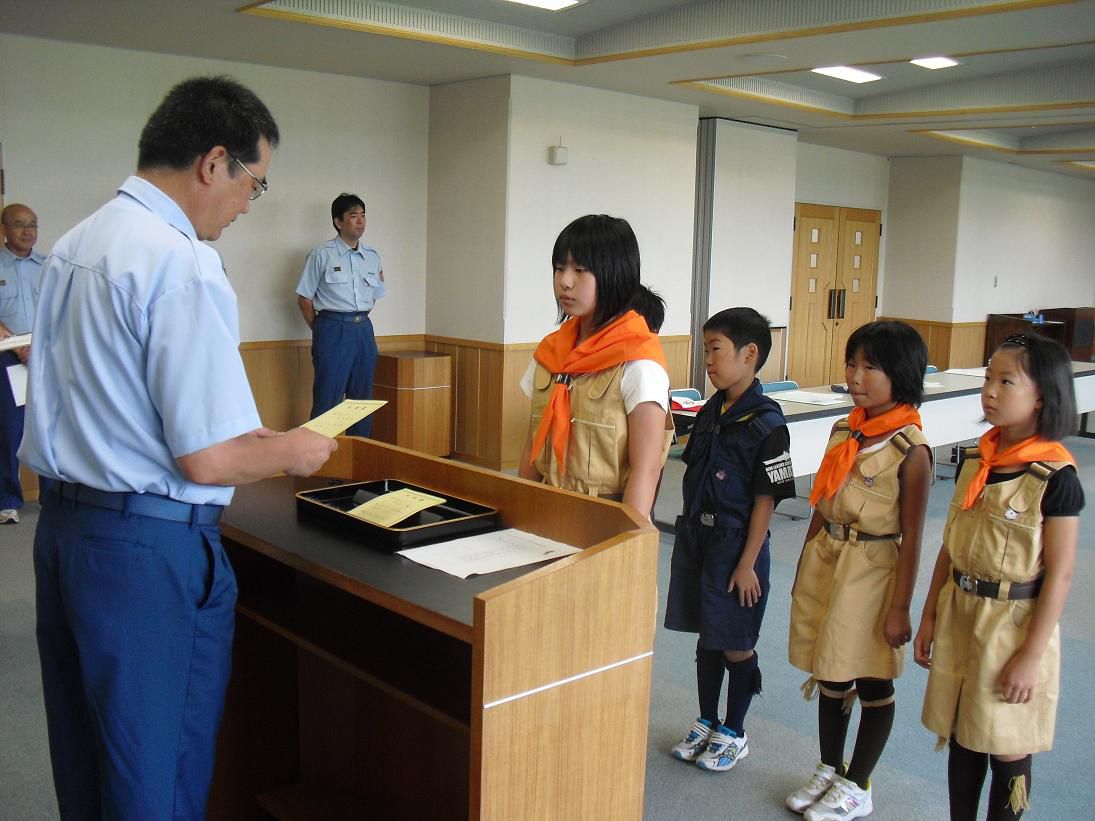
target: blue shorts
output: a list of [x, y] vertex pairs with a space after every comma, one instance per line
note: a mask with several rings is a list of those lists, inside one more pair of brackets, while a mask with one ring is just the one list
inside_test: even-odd
[[719, 522], [708, 526], [682, 516], [676, 519], [676, 534], [671, 565], [671, 576], [664, 625], [667, 629], [699, 634], [699, 646], [705, 649], [742, 651], [754, 649], [758, 639], [770, 588], [770, 550], [767, 536], [754, 565], [754, 570], [761, 584], [762, 596], [752, 608], [740, 605], [738, 591], [726, 592], [729, 582], [744, 550], [747, 532], [744, 528]]

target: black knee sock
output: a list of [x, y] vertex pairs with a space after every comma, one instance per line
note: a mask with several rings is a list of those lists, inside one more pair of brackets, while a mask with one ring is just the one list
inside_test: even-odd
[[989, 790], [989, 804], [986, 821], [1010, 821], [1021, 817], [1026, 807], [1031, 785], [1032, 755], [1014, 761], [1002, 761], [990, 757], [990, 765], [992, 773]]
[[[821, 692], [819, 696], [818, 719], [820, 755], [822, 762], [835, 768], [838, 774], [843, 774], [843, 760], [845, 743], [850, 720], [850, 712], [845, 711], [845, 698], [831, 696]], [[819, 682], [819, 686], [830, 691], [848, 692], [852, 687], [852, 682]]]
[[721, 650], [710, 650], [697, 646], [696, 654], [697, 676], [697, 685], [700, 713], [700, 717], [710, 721], [714, 727], [719, 724], [719, 703], [725, 671], [723, 654]]
[[754, 695], [762, 691], [762, 680], [758, 656], [755, 651], [748, 659], [736, 662], [726, 661], [726, 668], [729, 672], [726, 718], [724, 724], [741, 738], [744, 734], [744, 721]]
[[989, 758], [987, 754], [973, 751], [959, 745], [953, 737], [949, 742], [948, 775], [949, 799], [951, 821], [976, 821], [984, 782], [988, 767]]
[[895, 715], [894, 688], [892, 680], [872, 679], [859, 679], [856, 684], [862, 711], [857, 737], [846, 777], [857, 784], [862, 789], [866, 789], [871, 775], [880, 758], [890, 735]]

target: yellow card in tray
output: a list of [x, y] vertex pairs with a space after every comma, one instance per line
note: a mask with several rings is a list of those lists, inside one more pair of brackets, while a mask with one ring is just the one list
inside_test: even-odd
[[427, 508], [444, 503], [447, 499], [407, 488], [403, 488], [372, 499], [350, 510], [349, 514], [379, 526], [389, 527]]
[[350, 427], [388, 403], [384, 400], [346, 399], [338, 405], [317, 417], [300, 426], [332, 438], [340, 435]]

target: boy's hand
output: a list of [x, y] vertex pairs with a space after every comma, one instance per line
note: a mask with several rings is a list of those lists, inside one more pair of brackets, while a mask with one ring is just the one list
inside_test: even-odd
[[739, 604], [744, 607], [752, 607], [760, 600], [762, 589], [758, 577], [752, 567], [746, 568], [739, 566], [732, 575], [728, 584], [727, 593], [733, 592], [737, 588], [739, 595]]
[[1002, 699], [1010, 704], [1028, 703], [1038, 680], [1038, 671], [1041, 659], [1020, 649], [1011, 657], [1002, 670], [999, 683]]
[[884, 625], [884, 637], [891, 648], [898, 649], [911, 639], [911, 623], [908, 610], [894, 605], [888, 612]]

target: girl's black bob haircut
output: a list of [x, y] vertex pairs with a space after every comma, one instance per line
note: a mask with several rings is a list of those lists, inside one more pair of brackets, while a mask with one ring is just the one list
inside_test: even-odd
[[[566, 265], [568, 256], [594, 275], [596, 283], [596, 308], [592, 319], [594, 329], [598, 329], [631, 307], [637, 291], [642, 287], [640, 283], [640, 258], [638, 242], [633, 230], [626, 220], [601, 214], [579, 217], [565, 227], [556, 240], [552, 254], [552, 269]], [[560, 310], [558, 320], [562, 321], [566, 315]]]
[[1039, 436], [1050, 441], [1059, 441], [1077, 431], [1077, 414], [1071, 358], [1067, 350], [1057, 342], [1037, 334], [1016, 334], [1007, 338], [997, 349], [1018, 352], [1020, 366], [1035, 384], [1041, 396], [1042, 406], [1039, 412], [1036, 429]]
[[865, 324], [854, 331], [848, 339], [845, 356], [846, 363], [851, 361], [857, 351], [869, 362], [883, 371], [891, 381], [893, 400], [897, 403], [919, 407], [922, 401], [924, 376], [927, 365], [927, 345], [915, 329], [907, 323], [896, 320], [882, 320]]

